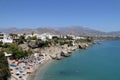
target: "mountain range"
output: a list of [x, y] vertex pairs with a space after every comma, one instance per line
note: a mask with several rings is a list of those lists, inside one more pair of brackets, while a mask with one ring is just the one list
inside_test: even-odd
[[71, 34], [81, 36], [120, 36], [120, 31], [105, 32], [103, 31], [96, 30], [85, 27], [79, 26], [72, 26], [68, 27], [47, 27], [33, 28], [23, 28], [25, 29], [12, 28], [2, 29], [1, 27], [0, 32], [11, 33], [24, 33], [29, 34], [33, 32], [41, 34], [44, 33], [60, 34], [66, 35], [67, 34]]

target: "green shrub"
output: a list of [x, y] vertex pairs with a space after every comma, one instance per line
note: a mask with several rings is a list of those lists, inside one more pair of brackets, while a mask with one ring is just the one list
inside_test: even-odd
[[0, 80], [7, 80], [7, 79], [10, 75], [9, 67], [8, 66], [8, 62], [5, 56], [4, 57], [4, 53], [3, 52], [5, 51], [0, 51]]
[[24, 57], [28, 55], [27, 51], [22, 51], [24, 50], [19, 49], [18, 45], [14, 43], [10, 44], [8, 44], [6, 49], [4, 50], [7, 52], [12, 53], [12, 58], [14, 59], [18, 59]]

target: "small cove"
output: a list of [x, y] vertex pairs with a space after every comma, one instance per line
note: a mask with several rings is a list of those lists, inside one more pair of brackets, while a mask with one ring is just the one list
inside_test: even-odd
[[85, 50], [77, 50], [72, 53], [72, 56], [63, 59], [58, 61], [53, 61], [49, 64], [46, 65], [42, 68], [38, 72], [36, 75], [35, 80], [120, 80], [120, 76], [119, 78], [120, 72], [120, 41], [116, 40], [117, 41], [110, 40], [112, 41], [102, 41], [102, 44], [98, 44], [92, 45]]

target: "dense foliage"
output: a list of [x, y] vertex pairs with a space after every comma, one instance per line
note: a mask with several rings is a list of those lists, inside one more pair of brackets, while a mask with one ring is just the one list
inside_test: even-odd
[[18, 44], [23, 44], [26, 40], [24, 35], [21, 35], [19, 38]]
[[3, 46], [3, 42], [1, 40], [0, 42], [0, 47], [2, 47]]
[[10, 73], [7, 60], [5, 56], [4, 55], [3, 51], [0, 51], [0, 80], [7, 80], [7, 79], [10, 75]]
[[76, 43], [80, 43], [79, 42], [83, 43], [87, 42], [90, 43], [88, 42], [93, 42], [93, 38], [92, 37], [88, 37], [85, 39], [79, 39], [75, 40]]
[[12, 54], [12, 58], [14, 59], [18, 59], [24, 57], [28, 55], [28, 52], [26, 51], [21, 50], [18, 46], [17, 44], [13, 43], [11, 44], [6, 44], [5, 47], [5, 51]]
[[28, 41], [33, 40], [37, 40], [37, 37], [35, 36], [30, 37], [30, 35], [27, 39]]

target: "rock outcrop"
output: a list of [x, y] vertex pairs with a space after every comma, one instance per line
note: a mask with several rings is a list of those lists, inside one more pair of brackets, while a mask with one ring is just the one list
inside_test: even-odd
[[37, 48], [38, 46], [37, 42], [35, 40], [31, 40], [33, 41], [28, 42], [28, 46], [32, 48]]
[[[56, 60], [60, 60], [64, 57], [69, 57], [71, 55], [72, 51], [76, 50], [76, 48], [77, 50], [79, 46], [80, 49], [85, 49], [89, 46], [88, 45], [87, 43], [83, 43], [79, 44], [75, 46], [70, 47], [66, 47], [59, 49], [57, 49], [57, 51], [50, 52], [53, 54], [49, 54], [51, 58]], [[77, 46], [78, 46], [78, 47], [77, 48]]]
[[28, 42], [28, 46], [32, 48], [37, 48], [43, 46], [45, 43], [42, 41], [30, 40], [32, 41]]
[[61, 54], [59, 52], [57, 55], [56, 53], [56, 58], [57, 60], [61, 60], [62, 58]]
[[61, 53], [57, 53], [49, 56], [52, 57], [50, 58], [57, 60], [61, 60], [63, 56], [64, 57], [69, 57], [71, 55], [70, 52], [64, 51], [59, 52]]
[[89, 46], [88, 45], [87, 43], [83, 43], [85, 44], [80, 44], [77, 46], [81, 49], [85, 49]]
[[70, 55], [71, 54], [66, 51], [61, 51], [61, 56], [65, 57], [69, 57]]

